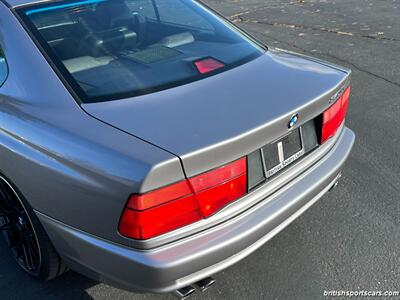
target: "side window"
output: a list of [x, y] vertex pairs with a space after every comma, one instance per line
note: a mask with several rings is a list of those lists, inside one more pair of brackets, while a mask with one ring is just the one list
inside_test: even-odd
[[0, 86], [2, 86], [6, 79], [8, 75], [8, 67], [3, 50], [0, 47]]
[[208, 22], [202, 17], [200, 15], [194, 14], [192, 9], [185, 5], [183, 1], [157, 0], [154, 2], [156, 2], [160, 15], [160, 22], [172, 23], [177, 25], [193, 27], [200, 29], [207, 30], [214, 30], [210, 23]]

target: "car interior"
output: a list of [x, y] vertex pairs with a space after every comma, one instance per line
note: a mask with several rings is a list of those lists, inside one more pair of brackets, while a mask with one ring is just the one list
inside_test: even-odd
[[[34, 13], [30, 16], [38, 31], [67, 70], [87, 95], [95, 97], [106, 94], [120, 93], [134, 89], [145, 89], [194, 76], [199, 74], [192, 62], [198, 59], [211, 57], [225, 66], [255, 51], [253, 44], [246, 45], [242, 37], [232, 32], [227, 33], [226, 24], [208, 20], [190, 9], [179, 11], [180, 7], [171, 10], [176, 14], [176, 22], [164, 21], [160, 15], [163, 11], [163, 5], [157, 6], [156, 0], [117, 0], [109, 1], [99, 0], [98, 3], [59, 10], [51, 10], [38, 14]], [[147, 3], [147, 9], [138, 3]], [[164, 0], [164, 7], [171, 4]]]
[[[38, 28], [42, 35], [64, 63], [69, 70], [70, 64], [73, 72], [81, 71], [110, 63], [118, 52], [132, 58], [131, 54], [143, 51], [149, 47], [158, 48], [171, 48], [195, 42], [193, 33], [172, 25], [168, 25], [153, 21], [138, 12], [130, 10], [123, 1], [103, 2], [98, 4], [95, 9], [87, 9], [71, 15], [71, 20], [58, 21], [56, 15], [52, 16], [53, 24], [48, 25]], [[157, 59], [162, 59], [164, 55], [176, 54], [176, 51], [166, 52], [152, 50], [138, 56], [139, 60], [153, 61]], [[147, 27], [151, 33], [146, 35]]]

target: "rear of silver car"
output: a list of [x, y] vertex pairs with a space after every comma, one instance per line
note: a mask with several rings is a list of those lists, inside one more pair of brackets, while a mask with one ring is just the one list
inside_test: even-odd
[[[59, 178], [68, 178], [70, 185], [78, 188], [68, 190], [69, 199], [63, 196], [57, 209], [52, 201], [37, 196], [32, 206], [55, 247], [68, 266], [91, 277], [129, 290], [156, 292], [171, 292], [186, 287], [230, 266], [250, 254], [288, 225], [333, 187], [341, 176], [341, 171], [354, 143], [354, 134], [344, 124], [345, 109], [339, 105], [350, 84], [350, 71], [333, 65], [276, 49], [263, 50], [252, 44], [257, 49], [256, 54], [244, 62], [188, 82], [137, 94], [120, 93], [111, 101], [103, 101], [107, 96], [103, 83], [96, 87], [98, 78], [87, 76], [86, 72], [98, 68], [104, 71], [104, 55], [94, 61], [101, 64], [92, 66], [93, 59], [83, 55], [57, 62], [55, 70], [63, 69], [57, 74], [67, 83], [75, 78], [94, 81], [79, 88], [86, 96], [86, 101], [79, 102], [79, 112], [70, 113], [87, 127], [74, 145], [86, 145], [82, 149], [93, 149], [88, 155], [79, 148], [71, 151], [69, 145], [55, 152], [67, 162], [73, 161], [76, 174], [72, 176], [61, 168], [57, 168]], [[138, 214], [160, 207], [165, 203], [158, 203], [147, 209], [139, 208], [130, 202], [169, 186], [189, 182], [194, 178], [229, 165], [238, 160], [245, 161], [245, 192], [240, 196], [228, 201], [213, 213], [169, 230], [136, 235], [128, 229], [121, 230], [121, 224], [126, 211]], [[107, 144], [103, 153], [96, 148], [82, 143], [90, 133], [106, 132], [107, 129], [129, 142]], [[186, 55], [182, 63], [187, 63], [193, 43], [199, 41], [195, 33], [189, 35], [185, 33], [179, 45], [161, 46]], [[54, 181], [50, 168], [41, 171], [51, 184], [54, 195], [62, 186], [62, 180]], [[26, 17], [55, 10], [49, 6], [42, 9], [25, 8]], [[327, 135], [324, 130], [330, 126], [329, 119], [335, 120], [335, 125]], [[21, 184], [21, 190], [36, 190], [33, 184], [26, 188]], [[74, 84], [67, 85], [68, 90], [74, 95]], [[59, 46], [58, 37], [43, 49], [52, 44]], [[158, 42], [147, 47], [153, 49], [160, 46]], [[213, 63], [221, 62], [220, 56]], [[38, 37], [37, 44], [44, 43]], [[340, 121], [335, 119], [338, 111]], [[83, 64], [87, 69], [79, 70]], [[48, 23], [42, 29], [49, 29]], [[327, 113], [333, 107], [335, 112]], [[102, 126], [107, 128], [94, 131]]]
[[129, 246], [111, 243], [65, 225], [43, 214], [38, 214], [57, 249], [65, 260], [71, 267], [92, 277], [126, 289], [138, 291], [161, 292], [170, 292], [186, 287], [230, 266], [255, 251], [304, 212], [334, 186], [340, 177], [343, 165], [349, 155], [354, 142], [354, 134], [342, 123], [333, 136], [321, 143], [322, 114], [343, 94], [345, 88], [349, 86], [349, 73], [331, 90], [294, 111], [290, 111], [286, 116], [261, 128], [248, 133], [249, 137], [243, 136], [234, 142], [240, 150], [241, 139], [252, 138], [271, 128], [281, 128], [278, 138], [265, 137], [263, 144], [255, 150], [247, 151], [247, 193], [208, 218], [149, 239], [141, 240], [129, 240]]
[[137, 245], [139, 249], [131, 248], [107, 242], [67, 226], [39, 213], [39, 217], [47, 230], [54, 244], [69, 265], [93, 278], [127, 289], [154, 292], [170, 292], [192, 284], [230, 266], [253, 252], [292, 222], [334, 186], [340, 177], [342, 167], [350, 152], [354, 141], [354, 134], [343, 125], [334, 138], [305, 157], [266, 184], [259, 186], [237, 202], [231, 204], [210, 218]]

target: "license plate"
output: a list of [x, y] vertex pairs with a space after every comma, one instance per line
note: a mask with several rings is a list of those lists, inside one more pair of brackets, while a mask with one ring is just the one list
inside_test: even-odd
[[305, 154], [302, 138], [302, 133], [300, 128], [298, 128], [280, 140], [274, 143], [268, 145], [262, 148], [262, 152], [266, 174], [267, 179], [271, 177], [298, 159]]

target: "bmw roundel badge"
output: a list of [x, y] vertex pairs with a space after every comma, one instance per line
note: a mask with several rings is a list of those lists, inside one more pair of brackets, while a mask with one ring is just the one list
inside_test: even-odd
[[290, 120], [288, 124], [288, 127], [289, 129], [293, 127], [297, 124], [299, 117], [298, 113], [297, 113], [293, 115]]

